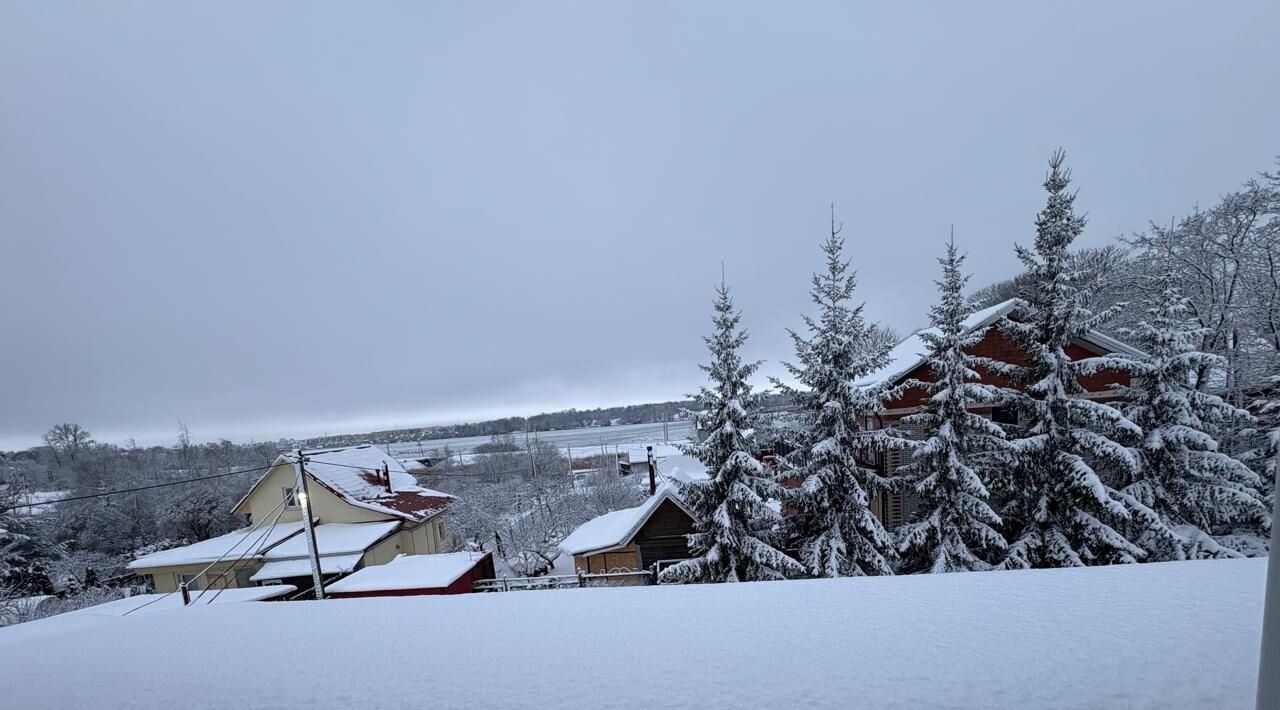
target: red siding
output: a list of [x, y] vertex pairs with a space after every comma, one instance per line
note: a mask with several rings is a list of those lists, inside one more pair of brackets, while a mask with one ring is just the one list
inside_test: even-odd
[[[997, 328], [991, 327], [980, 341], [967, 351], [971, 354], [1015, 364], [1026, 364], [1027, 358], [1023, 351], [1004, 337]], [[1088, 392], [1105, 392], [1110, 384], [1129, 384], [1128, 373], [1105, 371], [1080, 379], [1080, 383]], [[906, 391], [897, 399], [885, 402], [885, 408], [891, 410], [923, 406], [927, 393], [917, 387]], [[1107, 353], [1094, 351], [1073, 343], [1066, 348], [1067, 355], [1075, 360]], [[927, 382], [935, 381], [936, 377], [925, 364], [907, 374], [906, 379], [916, 379]], [[977, 368], [981, 378], [981, 382], [998, 386], [1010, 386], [1008, 381], [981, 368]]]
[[328, 595], [333, 598], [395, 597], [412, 596], [448, 595], [469, 593], [473, 591], [472, 579], [470, 574], [465, 574], [446, 588], [429, 588], [403, 589], [357, 592], [339, 593]]

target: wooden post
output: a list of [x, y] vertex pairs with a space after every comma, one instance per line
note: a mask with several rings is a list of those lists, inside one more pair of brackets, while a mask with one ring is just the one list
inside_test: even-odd
[[1256, 710], [1280, 710], [1280, 552], [1276, 551], [1280, 543], [1280, 534], [1276, 530], [1276, 521], [1280, 521], [1280, 495], [1275, 496], [1270, 553], [1265, 595]]
[[297, 476], [297, 487], [301, 492], [302, 502], [302, 512], [309, 557], [311, 564], [315, 598], [323, 601], [324, 596], [320, 562], [311, 509], [311, 501], [304, 469], [305, 460], [301, 448], [297, 452], [296, 470]]
[[190, 605], [191, 601], [188, 584], [184, 582], [180, 584], [181, 597], [182, 596], [184, 606]]

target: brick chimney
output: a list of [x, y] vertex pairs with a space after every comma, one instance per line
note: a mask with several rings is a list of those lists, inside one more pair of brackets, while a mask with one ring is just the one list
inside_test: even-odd
[[391, 480], [388, 464], [384, 460], [383, 472], [383, 476], [385, 485], [388, 493], [393, 493], [392, 485]]

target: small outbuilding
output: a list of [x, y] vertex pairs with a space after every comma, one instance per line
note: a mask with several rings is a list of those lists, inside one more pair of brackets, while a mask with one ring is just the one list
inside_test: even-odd
[[690, 558], [686, 537], [694, 531], [696, 517], [680, 497], [674, 485], [666, 482], [640, 506], [606, 513], [583, 524], [561, 542], [560, 549], [573, 556], [575, 569], [584, 573], [599, 573], [649, 570], [657, 564]]
[[492, 556], [490, 552], [457, 552], [425, 555], [401, 555], [384, 565], [366, 567], [326, 587], [326, 594], [332, 598], [441, 595], [463, 594], [474, 591], [474, 581], [494, 578], [495, 572]]

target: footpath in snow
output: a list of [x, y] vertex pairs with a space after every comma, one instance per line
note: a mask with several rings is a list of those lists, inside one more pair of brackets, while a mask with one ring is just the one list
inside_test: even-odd
[[1256, 678], [1266, 560], [1234, 560], [1170, 563], [1073, 570], [1003, 572], [680, 587], [608, 588], [431, 597], [247, 603], [182, 608], [68, 624], [55, 618], [0, 630], [0, 680], [5, 708], [300, 708], [407, 707], [458, 708], [947, 708], [1252, 708]]

